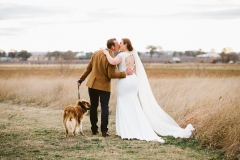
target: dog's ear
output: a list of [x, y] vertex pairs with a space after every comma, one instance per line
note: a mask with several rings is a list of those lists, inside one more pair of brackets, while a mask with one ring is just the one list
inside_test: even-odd
[[77, 105], [80, 106], [81, 106], [82, 102], [81, 100], [78, 100]]
[[89, 108], [90, 105], [88, 101], [84, 100], [83, 99], [82, 104], [88, 108]]

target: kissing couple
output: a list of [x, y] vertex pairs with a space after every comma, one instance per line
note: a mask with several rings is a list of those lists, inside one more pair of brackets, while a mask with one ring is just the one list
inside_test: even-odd
[[[100, 127], [103, 137], [109, 136], [108, 131], [109, 107], [109, 102], [111, 91], [111, 79], [118, 78], [117, 88], [116, 125], [116, 134], [123, 139], [135, 139], [149, 141], [156, 141], [162, 143], [166, 142], [159, 136], [171, 136], [183, 138], [189, 138], [194, 130], [192, 124], [188, 124], [185, 129], [180, 127], [158, 104], [153, 94], [144, 68], [135, 48], [133, 48], [131, 41], [127, 38], [122, 38], [120, 43], [114, 38], [107, 40], [107, 49], [95, 51], [90, 61], [78, 81], [79, 87], [89, 74], [89, 77], [87, 83], [90, 100], [90, 117], [92, 134], [95, 135], [99, 133], [98, 126], [98, 117], [97, 110], [100, 101], [101, 111], [101, 127]], [[114, 58], [114, 53], [120, 51], [120, 53]], [[115, 69], [117, 64], [117, 70]]]

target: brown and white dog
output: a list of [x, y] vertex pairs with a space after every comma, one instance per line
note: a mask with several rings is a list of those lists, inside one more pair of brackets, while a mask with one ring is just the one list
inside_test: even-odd
[[84, 115], [86, 114], [89, 109], [90, 103], [85, 100], [78, 100], [75, 106], [71, 105], [65, 107], [62, 119], [63, 125], [66, 131], [66, 136], [67, 138], [68, 134], [69, 131], [73, 133], [74, 136], [79, 135], [79, 131], [81, 134], [82, 135], [84, 135], [82, 129], [82, 123]]

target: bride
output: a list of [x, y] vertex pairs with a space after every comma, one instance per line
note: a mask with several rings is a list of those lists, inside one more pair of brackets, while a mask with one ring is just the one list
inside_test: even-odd
[[166, 136], [171, 136], [183, 138], [189, 138], [194, 130], [193, 126], [189, 123], [185, 129], [184, 129], [179, 126], [157, 103], [152, 92], [145, 70], [141, 61], [137, 53], [133, 48], [130, 40], [126, 38], [123, 38], [120, 43], [120, 53], [114, 58], [112, 58], [107, 50], [103, 50], [103, 52], [106, 56], [110, 64], [114, 65], [118, 65], [118, 71], [124, 71], [127, 69], [132, 69], [134, 72], [134, 74], [118, 80], [117, 89], [117, 95], [116, 118], [116, 133], [123, 139], [136, 139], [150, 141], [156, 141], [164, 143], [164, 140], [157, 135]]

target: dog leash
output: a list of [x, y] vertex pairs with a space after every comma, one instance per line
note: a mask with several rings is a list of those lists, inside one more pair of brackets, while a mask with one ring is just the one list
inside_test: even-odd
[[80, 101], [80, 95], [79, 88], [79, 84], [78, 86], [78, 98]]

